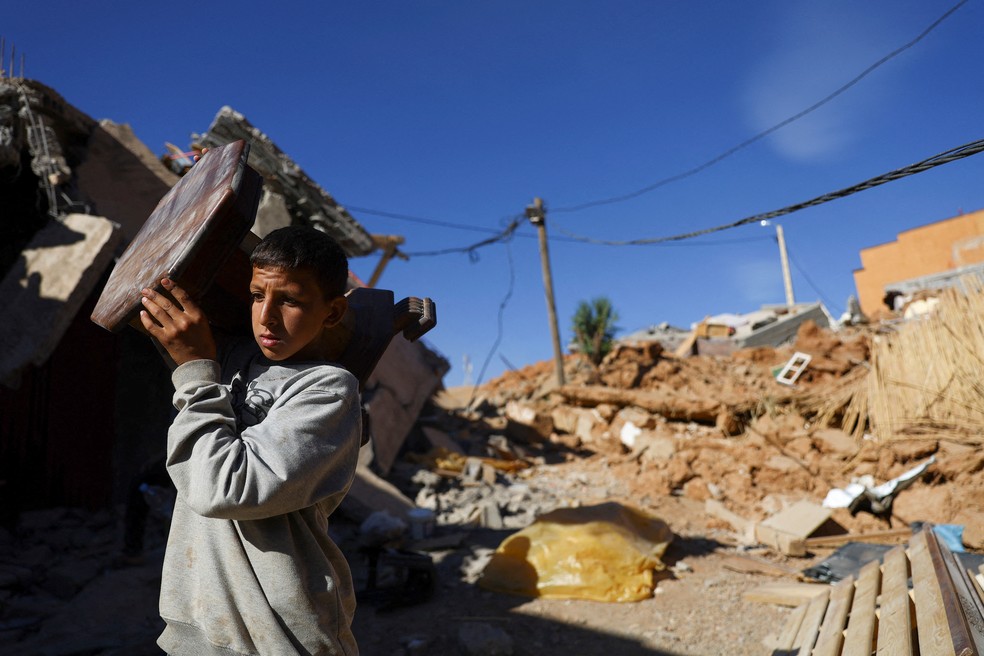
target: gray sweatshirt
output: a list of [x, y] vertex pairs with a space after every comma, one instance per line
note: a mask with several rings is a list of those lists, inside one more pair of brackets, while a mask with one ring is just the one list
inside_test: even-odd
[[362, 428], [357, 379], [344, 369], [319, 363], [277, 363], [265, 359], [251, 340], [237, 345], [218, 362], [197, 359], [173, 370], [174, 404], [179, 412], [168, 434], [167, 469], [178, 491], [164, 562], [159, 610], [167, 625], [157, 644], [173, 656], [318, 654], [351, 656], [359, 653], [351, 629], [355, 605], [353, 584], [345, 557], [327, 535], [327, 518], [348, 491], [356, 468]]

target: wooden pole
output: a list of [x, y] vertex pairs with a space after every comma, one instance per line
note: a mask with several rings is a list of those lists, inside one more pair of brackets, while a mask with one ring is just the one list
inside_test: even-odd
[[545, 290], [547, 308], [553, 345], [557, 382], [561, 387], [566, 384], [563, 366], [563, 358], [556, 312], [548, 248], [545, 223], [546, 211], [540, 198], [535, 198], [533, 205], [526, 207], [526, 214], [532, 224], [536, 226], [538, 231], [540, 256]]
[[376, 267], [367, 285], [370, 288], [375, 288], [387, 264], [394, 256], [398, 256], [402, 259], [407, 259], [405, 255], [399, 253], [398, 247], [404, 243], [405, 239], [400, 236], [371, 235], [375, 246], [383, 251], [381, 258]]
[[780, 252], [782, 271], [785, 291], [786, 305], [792, 307], [795, 303], [789, 265], [788, 257], [782, 225], [776, 224], [776, 231]]

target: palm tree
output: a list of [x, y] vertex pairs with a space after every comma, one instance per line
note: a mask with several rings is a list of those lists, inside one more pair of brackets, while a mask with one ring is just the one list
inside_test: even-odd
[[614, 323], [619, 319], [608, 297], [601, 296], [589, 301], [580, 301], [572, 320], [572, 329], [574, 333], [574, 340], [579, 350], [588, 356], [593, 364], [598, 365], [611, 349], [613, 344], [614, 336], [618, 329]]

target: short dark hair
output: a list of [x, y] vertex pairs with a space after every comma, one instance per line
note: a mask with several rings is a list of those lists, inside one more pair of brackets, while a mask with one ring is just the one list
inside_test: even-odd
[[253, 251], [250, 257], [251, 264], [256, 267], [290, 270], [309, 269], [314, 272], [326, 299], [343, 295], [346, 290], [348, 278], [348, 261], [345, 253], [337, 242], [329, 235], [310, 226], [298, 225], [281, 228], [270, 232]]

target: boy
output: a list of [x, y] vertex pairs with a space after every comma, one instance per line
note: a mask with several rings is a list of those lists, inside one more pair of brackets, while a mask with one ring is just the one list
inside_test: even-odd
[[360, 444], [361, 414], [357, 379], [345, 369], [326, 363], [321, 341], [322, 333], [339, 322], [346, 311], [347, 257], [334, 240], [314, 228], [295, 226], [271, 232], [252, 253], [251, 318], [254, 340], [245, 339], [218, 350], [205, 315], [185, 291], [166, 278], [161, 283], [177, 303], [148, 289], [142, 291], [141, 323], [173, 359], [174, 404], [178, 411], [167, 438], [167, 470], [178, 491], [164, 562], [160, 608], [166, 627], [157, 644], [173, 656], [320, 654], [353, 656], [359, 652], [351, 628], [356, 598], [345, 557], [327, 535], [327, 516], [337, 507], [353, 481]]

